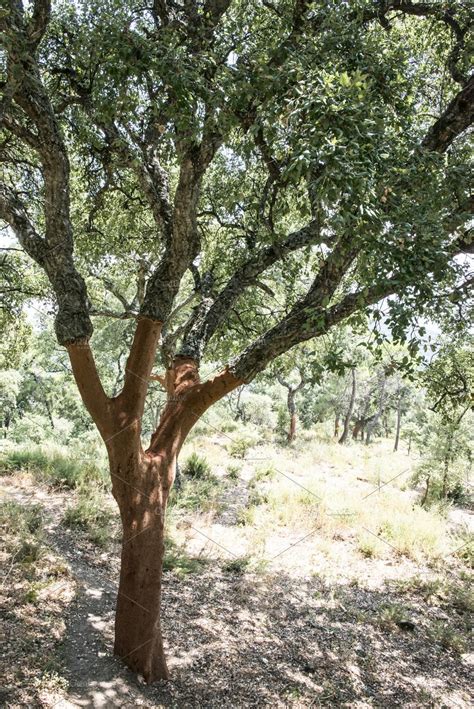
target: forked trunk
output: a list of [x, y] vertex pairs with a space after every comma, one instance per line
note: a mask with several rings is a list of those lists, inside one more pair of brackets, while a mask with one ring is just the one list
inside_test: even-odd
[[[109, 457], [113, 494], [119, 506], [123, 530], [121, 569], [116, 609], [114, 653], [149, 683], [169, 677], [163, 649], [160, 620], [162, 567], [164, 551], [164, 527], [166, 506], [176, 469], [177, 456], [190, 430], [209, 406], [243, 383], [227, 369], [201, 384], [196, 361], [186, 357], [176, 357], [171, 368], [163, 376], [151, 375], [161, 324], [143, 317], [139, 320], [127, 364], [123, 389], [117, 397], [109, 398], [105, 393], [97, 373], [93, 356], [87, 341], [75, 342], [67, 347], [79, 391], [106, 445]], [[140, 436], [144, 404], [150, 378], [159, 381], [167, 393], [167, 401], [147, 451], [143, 450]]]

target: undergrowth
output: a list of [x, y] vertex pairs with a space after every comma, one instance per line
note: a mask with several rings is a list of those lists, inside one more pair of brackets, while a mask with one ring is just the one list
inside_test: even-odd
[[43, 446], [22, 447], [5, 451], [0, 458], [0, 465], [4, 474], [8, 474], [19, 471], [30, 473], [39, 482], [57, 489], [64, 488], [73, 489], [78, 487], [82, 484], [97, 483], [105, 485], [108, 480], [108, 475], [92, 461], [84, 460], [84, 458], [76, 458], [56, 447], [43, 445]]

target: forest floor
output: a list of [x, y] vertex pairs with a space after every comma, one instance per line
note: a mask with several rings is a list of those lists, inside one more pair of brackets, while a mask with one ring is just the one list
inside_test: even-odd
[[[64, 525], [64, 512], [77, 496], [75, 491], [53, 490], [40, 484], [28, 473], [18, 472], [1, 478], [4, 500], [36, 537], [16, 547], [8, 547], [9, 536], [19, 535], [19, 522], [7, 522], [3, 596], [6, 670], [1, 704], [12, 707], [253, 707], [471, 707], [474, 701], [468, 685], [474, 657], [469, 645], [470, 618], [473, 611], [472, 576], [458, 548], [465, 545], [473, 514], [463, 509], [452, 510], [448, 518], [421, 516], [413, 507], [413, 491], [401, 484], [408, 457], [376, 446], [370, 454], [357, 445], [342, 451], [335, 446], [317, 450], [301, 441], [298, 448], [276, 453], [268, 445], [248, 450], [236, 465], [221, 436], [194, 439], [185, 452], [205, 454], [218, 480], [213, 493], [205, 492], [206, 505], [195, 506], [186, 487], [170, 515], [170, 542], [163, 587], [163, 627], [172, 680], [147, 687], [113, 658], [113, 611], [119, 569], [118, 536], [104, 550], [91, 542], [86, 532]], [[323, 461], [332, 447], [331, 463]]]

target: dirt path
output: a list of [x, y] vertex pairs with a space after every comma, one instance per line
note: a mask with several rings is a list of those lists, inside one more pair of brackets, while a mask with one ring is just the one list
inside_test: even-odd
[[336, 584], [320, 575], [294, 579], [280, 571], [272, 575], [226, 573], [216, 564], [207, 564], [201, 572], [181, 578], [172, 573], [165, 574], [163, 624], [173, 681], [149, 688], [143, 685], [112, 656], [113, 607], [117, 584], [117, 550], [104, 555], [87, 546], [60, 524], [68, 495], [52, 493], [31, 485], [21, 486], [4, 477], [4, 486], [7, 497], [23, 504], [40, 503], [47, 511], [47, 542], [69, 563], [76, 582], [76, 595], [69, 605], [63, 639], [56, 653], [69, 687], [55, 703], [33, 703], [29, 705], [63, 709], [71, 707], [285, 707], [329, 706], [334, 707], [469, 707], [473, 701], [468, 693], [470, 656], [456, 654], [435, 643], [429, 633], [431, 621], [453, 621], [451, 608], [423, 603], [418, 597], [405, 595], [402, 599], [415, 629], [409, 632], [380, 625], [380, 610], [402, 600], [382, 583], [378, 591], [359, 585]]
[[70, 530], [61, 525], [61, 518], [69, 495], [47, 491], [37, 487], [12, 485], [8, 479], [3, 479], [2, 487], [7, 499], [23, 505], [41, 504], [47, 511], [45, 543], [53, 548], [70, 565], [76, 584], [76, 596], [69, 606], [64, 639], [60, 648], [60, 659], [64, 667], [64, 677], [68, 680], [69, 689], [66, 696], [54, 705], [56, 709], [77, 707], [157, 706], [154, 702], [147, 702], [143, 689], [132, 675], [126, 671], [118, 660], [113, 657], [113, 613], [117, 588], [117, 574], [93, 564], [87, 558], [87, 552], [77, 546]]

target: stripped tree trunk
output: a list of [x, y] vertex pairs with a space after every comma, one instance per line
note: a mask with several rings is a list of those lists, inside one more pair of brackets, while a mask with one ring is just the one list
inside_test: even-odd
[[398, 451], [400, 436], [401, 427], [402, 409], [402, 398], [400, 394], [397, 403], [397, 414], [396, 433], [394, 445], [394, 452]]

